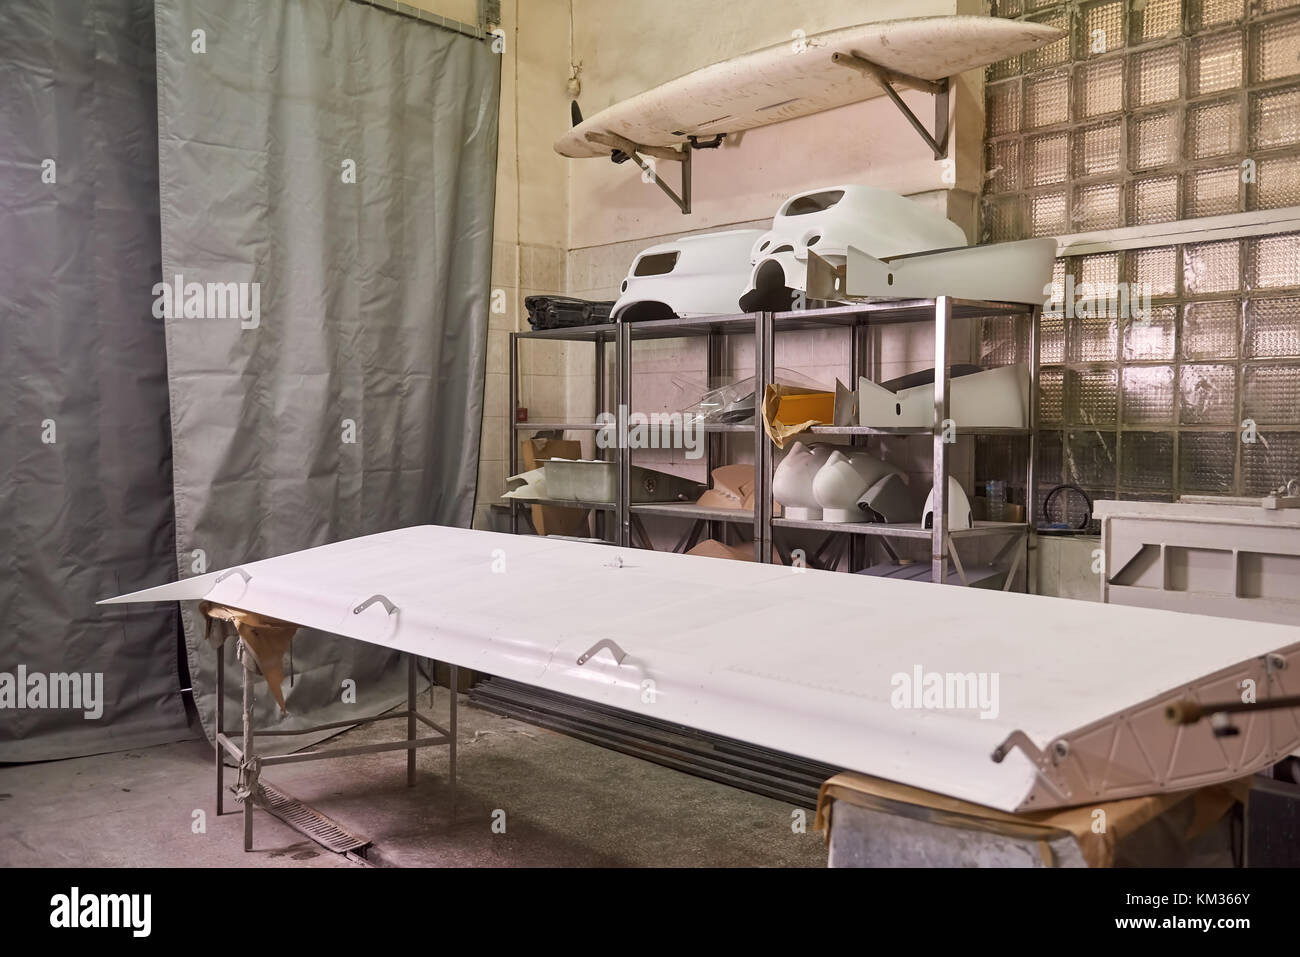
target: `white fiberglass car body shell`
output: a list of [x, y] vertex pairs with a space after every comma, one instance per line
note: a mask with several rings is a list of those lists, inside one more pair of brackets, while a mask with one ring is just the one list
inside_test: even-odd
[[806, 290], [809, 249], [838, 267], [846, 263], [849, 246], [879, 258], [883, 258], [968, 246], [964, 231], [948, 219], [907, 198], [887, 190], [861, 185], [845, 185], [807, 191], [789, 198], [778, 210], [771, 229], [756, 239], [750, 255], [752, 267], [742, 302], [750, 309], [768, 305], [770, 296], [779, 296], [782, 290]]
[[739, 312], [739, 299], [750, 274], [750, 253], [762, 231], [756, 230], [733, 230], [685, 237], [648, 248], [637, 256], [621, 286], [621, 294], [610, 315], [618, 322], [677, 317], [686, 318], [716, 315], [731, 315]]

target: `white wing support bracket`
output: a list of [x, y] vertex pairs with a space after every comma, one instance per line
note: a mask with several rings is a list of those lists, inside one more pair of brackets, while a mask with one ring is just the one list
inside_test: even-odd
[[[944, 159], [948, 153], [949, 134], [950, 78], [946, 77], [938, 81], [931, 81], [891, 71], [853, 52], [837, 52], [832, 54], [832, 62], [855, 70], [875, 80], [908, 122], [932, 150], [936, 160]], [[895, 88], [895, 84], [919, 89], [934, 95], [935, 100], [934, 134], [930, 132], [906, 104]]]

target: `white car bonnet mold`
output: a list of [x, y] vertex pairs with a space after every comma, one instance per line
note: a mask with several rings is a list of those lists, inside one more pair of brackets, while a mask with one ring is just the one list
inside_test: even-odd
[[621, 294], [610, 314], [615, 321], [633, 321], [737, 314], [739, 297], [750, 274], [750, 253], [761, 233], [757, 230], [734, 230], [686, 237], [648, 248], [637, 256], [621, 286]]
[[809, 249], [836, 266], [846, 264], [849, 245], [878, 259], [968, 246], [963, 230], [942, 216], [909, 199], [889, 191], [861, 185], [846, 185], [808, 191], [789, 198], [778, 210], [771, 229], [756, 240], [751, 251], [752, 270], [739, 304], [744, 311], [788, 309], [796, 293], [805, 290]]

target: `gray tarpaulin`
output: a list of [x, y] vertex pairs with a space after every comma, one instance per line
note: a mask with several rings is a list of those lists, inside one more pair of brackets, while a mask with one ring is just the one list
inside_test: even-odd
[[[163, 278], [182, 293], [165, 325], [171, 402], [177, 554], [181, 577], [384, 530], [421, 523], [468, 525], [472, 517], [485, 370], [500, 63], [488, 44], [405, 16], [343, 0], [263, 0], [241, 3], [157, 0], [157, 41]], [[372, 714], [401, 696], [405, 684], [392, 651], [304, 630], [294, 641], [288, 725]], [[182, 608], [190, 667], [200, 713], [210, 736], [216, 664], [192, 605]], [[279, 724], [269, 695], [259, 694], [261, 726]], [[228, 657], [231, 713], [236, 713], [237, 671]], [[352, 682], [357, 703], [341, 701]]]
[[[163, 324], [151, 317], [152, 285], [160, 277], [153, 4], [148, 0], [5, 0], [0, 5], [0, 762], [48, 759], [148, 745], [190, 736], [177, 678], [177, 620], [172, 605], [95, 607], [96, 600], [171, 579], [175, 575]], [[42, 674], [82, 675], [80, 692], [102, 683], [102, 717], [88, 721], [86, 705], [63, 697], [73, 686], [60, 678], [57, 703], [48, 695], [31, 708]], [[24, 701], [5, 696], [20, 669], [26, 674]]]

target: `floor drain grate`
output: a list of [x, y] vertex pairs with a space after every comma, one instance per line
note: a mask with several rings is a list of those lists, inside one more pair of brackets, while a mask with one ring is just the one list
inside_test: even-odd
[[262, 808], [288, 825], [327, 849], [337, 853], [345, 853], [358, 850], [369, 845], [369, 840], [349, 833], [329, 818], [269, 784], [261, 783], [261, 796], [257, 803]]

